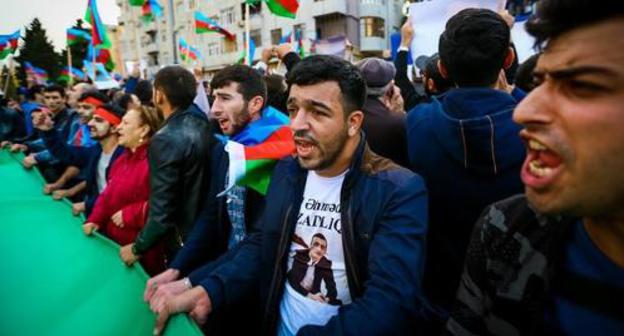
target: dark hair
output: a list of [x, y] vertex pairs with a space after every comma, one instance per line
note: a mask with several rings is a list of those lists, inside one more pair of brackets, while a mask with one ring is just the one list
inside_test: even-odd
[[123, 94], [115, 99], [114, 100], [115, 103], [125, 110], [127, 110], [129, 105], [132, 101], [132, 94], [126, 93]]
[[[425, 66], [424, 73], [429, 79], [432, 79], [435, 84], [437, 90], [436, 94], [440, 94], [445, 92], [449, 90], [453, 85], [452, 81], [443, 77], [440, 72], [438, 66], [438, 62], [440, 59], [439, 54], [433, 54], [428, 60]], [[428, 85], [425, 82], [424, 85]]]
[[336, 82], [340, 88], [342, 96], [342, 105], [346, 116], [355, 110], [361, 110], [366, 98], [366, 83], [360, 70], [354, 65], [344, 60], [334, 56], [326, 55], [315, 55], [304, 58], [287, 74], [287, 81], [289, 88], [293, 85], [305, 86], [330, 81]]
[[327, 242], [327, 240], [325, 236], [321, 233], [317, 233], [312, 236], [311, 241], [315, 240], [314, 239], [314, 238], [318, 238], [326, 242]]
[[59, 85], [53, 84], [55, 85], [52, 85], [45, 87], [44, 92], [47, 93], [53, 92], [57, 92], [61, 95], [60, 96], [64, 98], [66, 95], [65, 88]]
[[115, 104], [107, 103], [103, 105], [100, 107], [110, 112], [121, 119], [125, 114], [127, 112], [117, 105]]
[[46, 86], [37, 84], [38, 85], [34, 85], [28, 89], [26, 96], [26, 98], [30, 100], [34, 100], [36, 98], [36, 94], [42, 94], [44, 91]]
[[[185, 109], [189, 107], [192, 103], [197, 94], [196, 80], [191, 72], [180, 66], [173, 65], [165, 67], [157, 72], [154, 81], [154, 88], [162, 91], [173, 108], [180, 108]], [[139, 97], [139, 98], [143, 104], [143, 100]]]
[[267, 101], [267, 87], [261, 75], [254, 69], [245, 65], [236, 64], [228, 66], [217, 72], [211, 81], [210, 85], [212, 90], [225, 87], [226, 86], [233, 82], [238, 84], [238, 91], [243, 97], [245, 101], [249, 101], [256, 96], [262, 96], [265, 105]]
[[484, 9], [469, 8], [461, 11], [449, 19], [439, 41], [439, 52], [442, 64], [446, 67], [451, 80], [459, 86], [489, 86], [496, 82], [502, 68], [510, 46], [510, 28], [500, 15], [490, 10]]
[[143, 106], [144, 105], [153, 106], [152, 98], [153, 94], [153, 87], [151, 82], [147, 80], [139, 80], [135, 88], [134, 92], [137, 97]]
[[81, 101], [89, 97], [91, 97], [101, 101], [101, 102], [105, 104], [109, 102], [110, 101], [108, 97], [102, 93], [96, 90], [90, 90], [82, 93], [78, 100], [79, 101]]
[[519, 88], [528, 93], [528, 92], [532, 91], [535, 85], [533, 74], [533, 70], [535, 69], [540, 54], [535, 54], [530, 57], [524, 62], [519, 66], [515, 76], [515, 85]]
[[281, 112], [286, 114], [287, 110], [286, 108], [287, 94], [287, 86], [284, 77], [280, 75], [276, 74], [265, 75], [264, 78], [267, 88], [267, 105], [271, 106]]
[[573, 29], [583, 26], [618, 17], [624, 17], [624, 1], [620, 0], [600, 1], [602, 0], [543, 0], [538, 3], [536, 13], [533, 17], [530, 18], [526, 25], [527, 32], [536, 38], [535, 47], [540, 48], [544, 47], [545, 42]]

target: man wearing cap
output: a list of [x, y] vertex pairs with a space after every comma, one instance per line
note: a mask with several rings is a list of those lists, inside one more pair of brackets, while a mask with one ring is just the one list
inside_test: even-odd
[[367, 96], [362, 110], [364, 114], [363, 129], [366, 135], [368, 143], [372, 151], [391, 160], [404, 167], [408, 167], [406, 134], [405, 125], [405, 114], [391, 111], [385, 103], [401, 95], [395, 88], [394, 79], [396, 71], [393, 64], [380, 58], [367, 58], [355, 64], [361, 71], [365, 79]]
[[95, 105], [93, 116], [88, 123], [91, 138], [97, 141], [96, 145], [89, 147], [83, 147], [66, 144], [59, 131], [53, 128], [54, 123], [50, 117], [41, 116], [33, 120], [36, 128], [41, 131], [43, 140], [51, 152], [65, 164], [79, 167], [83, 172], [86, 182], [86, 193], [84, 204], [77, 203], [73, 209], [75, 214], [84, 211], [89, 214], [99, 194], [106, 186], [109, 169], [124, 149], [118, 145], [118, 136], [115, 128], [120, 124], [123, 114], [123, 110], [103, 103], [107, 102], [106, 97], [101, 100], [91, 96], [87, 99], [80, 102]]

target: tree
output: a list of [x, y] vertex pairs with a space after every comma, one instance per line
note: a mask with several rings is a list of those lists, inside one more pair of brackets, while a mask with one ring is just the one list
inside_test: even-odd
[[24, 42], [19, 50], [19, 56], [15, 58], [21, 66], [18, 72], [18, 77], [23, 84], [26, 84], [26, 78], [24, 62], [28, 61], [34, 66], [39, 67], [47, 71], [49, 78], [55, 78], [59, 76], [61, 69], [60, 55], [54, 51], [54, 47], [48, 38], [46, 32], [38, 18], [35, 18], [25, 30]]
[[[71, 56], [72, 66], [79, 69], [82, 69], [84, 60], [88, 52], [89, 42], [85, 40], [79, 40], [79, 41], [70, 46], [69, 47], [71, 51]], [[77, 19], [75, 24], [72, 28], [81, 30], [85, 31], [90, 32], [82, 26], [84, 22], [81, 18]], [[67, 46], [62, 50], [61, 57], [62, 57], [61, 62], [63, 66], [67, 66]]]

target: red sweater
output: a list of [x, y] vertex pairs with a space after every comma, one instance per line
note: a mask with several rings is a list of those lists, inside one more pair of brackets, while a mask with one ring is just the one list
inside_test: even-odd
[[[133, 243], [138, 234], [146, 223], [148, 211], [149, 187], [149, 167], [147, 157], [147, 145], [142, 145], [134, 153], [128, 149], [123, 152], [110, 168], [109, 179], [106, 187], [98, 197], [93, 209], [87, 221], [99, 224], [99, 230], [122, 246]], [[148, 273], [158, 272], [164, 268], [164, 255], [161, 248], [158, 244], [143, 255], [141, 260]], [[121, 209], [124, 225], [121, 229], [112, 222], [111, 217]]]

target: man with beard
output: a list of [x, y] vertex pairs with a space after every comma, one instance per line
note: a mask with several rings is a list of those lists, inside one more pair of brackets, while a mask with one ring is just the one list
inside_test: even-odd
[[93, 105], [93, 115], [88, 124], [90, 137], [98, 143], [90, 147], [84, 147], [67, 144], [58, 130], [53, 127], [54, 123], [44, 124], [44, 118], [34, 118], [35, 127], [40, 130], [44, 141], [52, 154], [67, 165], [78, 167], [83, 173], [86, 183], [86, 193], [84, 202], [74, 204], [72, 211], [76, 215], [83, 212], [88, 216], [98, 196], [107, 184], [109, 169], [117, 158], [123, 151], [122, 147], [118, 146], [118, 136], [115, 129], [121, 121], [124, 111], [115, 106], [105, 104], [108, 99], [104, 96], [92, 95], [85, 93], [79, 103]]
[[[158, 313], [156, 332], [161, 332], [170, 314], [185, 311], [202, 324], [212, 311], [217, 312], [259, 291], [263, 309], [263, 327], [260, 333], [269, 335], [318, 334], [394, 335], [412, 333], [414, 321], [422, 307], [421, 283], [427, 216], [427, 204], [425, 187], [420, 177], [371, 152], [361, 131], [366, 87], [362, 74], [353, 64], [332, 56], [318, 55], [302, 59], [287, 76], [290, 92], [287, 105], [296, 146], [296, 156], [281, 160], [274, 170], [264, 212], [258, 224], [259, 231], [251, 234], [236, 249], [225, 254], [211, 273], [193, 288], [167, 300]], [[327, 271], [333, 273], [340, 307], [303, 296], [289, 285], [287, 276], [301, 240], [310, 242], [316, 233], [322, 233], [330, 247], [327, 258], [333, 261]]]
[[[214, 146], [211, 163], [212, 180], [210, 188], [200, 214], [182, 248], [175, 257], [168, 270], [148, 280], [143, 298], [149, 302], [152, 310], [157, 311], [168, 297], [182, 293], [198, 283], [211, 266], [202, 267], [236, 246], [253, 228], [264, 208], [264, 196], [251, 188], [236, 185], [223, 196], [217, 196], [228, 187], [230, 160], [224, 144], [220, 143]], [[235, 141], [243, 130], [250, 129], [249, 124], [271, 117], [270, 113], [280, 113], [264, 109], [267, 91], [263, 78], [252, 68], [242, 65], [232, 65], [221, 70], [213, 77], [211, 84], [214, 100], [211, 110], [212, 116], [218, 123], [224, 135]], [[233, 321], [245, 311], [244, 315], [251, 317], [257, 316], [257, 302], [246, 302], [232, 309], [235, 314], [226, 313], [220, 318], [213, 319], [204, 329], [210, 334], [237, 334], [252, 333], [258, 328], [257, 323], [232, 324], [228, 321]]]
[[157, 109], [164, 115], [165, 121], [161, 128], [151, 139], [148, 151], [148, 158], [150, 169], [150, 189], [149, 212], [147, 222], [133, 243], [121, 248], [121, 257], [127, 265], [133, 264], [145, 251], [164, 238], [166, 259], [172, 260], [191, 230], [203, 204], [210, 181], [210, 161], [211, 151], [214, 143], [213, 132], [206, 116], [193, 102], [197, 94], [196, 80], [191, 72], [179, 66], [166, 66], [156, 74], [153, 86], [153, 102]]
[[538, 59], [534, 74], [537, 86], [514, 110], [514, 120], [525, 128], [519, 134], [526, 141], [527, 155], [520, 174], [525, 187], [525, 195], [516, 196], [497, 203], [486, 209], [474, 229], [453, 311], [447, 325], [449, 333], [463, 335], [624, 335], [624, 150], [624, 40], [621, 35], [624, 30], [624, 1], [541, 0], [536, 15], [527, 24], [527, 31], [535, 37], [543, 52]]

